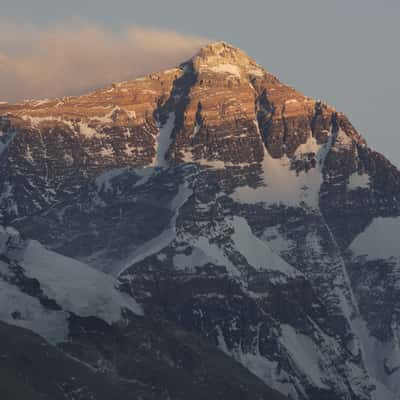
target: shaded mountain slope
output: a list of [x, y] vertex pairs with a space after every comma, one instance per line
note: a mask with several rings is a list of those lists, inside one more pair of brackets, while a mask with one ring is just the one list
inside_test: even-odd
[[119, 290], [135, 298], [147, 314], [169, 322], [217, 347], [272, 387], [292, 399], [324, 399], [391, 400], [399, 397], [398, 376], [400, 369], [398, 297], [400, 257], [396, 245], [400, 212], [400, 172], [383, 156], [373, 151], [343, 113], [324, 103], [309, 98], [282, 83], [240, 50], [221, 42], [208, 45], [180, 67], [102, 89], [85, 96], [42, 101], [29, 101], [16, 105], [0, 104], [2, 147], [0, 179], [2, 223], [17, 227], [26, 237], [35, 238], [53, 250], [114, 276]]

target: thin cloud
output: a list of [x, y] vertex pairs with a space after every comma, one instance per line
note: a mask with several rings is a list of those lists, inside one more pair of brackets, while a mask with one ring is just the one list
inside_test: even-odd
[[13, 101], [29, 98], [43, 98], [82, 94], [89, 90], [104, 86], [110, 83], [129, 79], [176, 65], [193, 55], [196, 50], [207, 42], [206, 39], [182, 34], [172, 31], [135, 27], [130, 27], [117, 32], [108, 30], [96, 25], [83, 23], [41, 28], [33, 26], [22, 27], [15, 23], [0, 22], [0, 100]]

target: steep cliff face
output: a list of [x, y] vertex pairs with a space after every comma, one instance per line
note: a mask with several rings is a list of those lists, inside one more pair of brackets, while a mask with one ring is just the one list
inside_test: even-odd
[[400, 394], [397, 382], [400, 361], [397, 295], [400, 284], [400, 256], [394, 244], [400, 221], [400, 172], [381, 155], [373, 151], [344, 115], [328, 105], [305, 96], [281, 82], [236, 47], [220, 42], [208, 45], [180, 67], [129, 82], [120, 83], [86, 96], [0, 106], [1, 156], [1, 223], [14, 225], [26, 236], [39, 240], [53, 250], [86, 263], [118, 278], [119, 289], [133, 296], [143, 307], [145, 312], [176, 324], [216, 345], [266, 383], [292, 399], [396, 399]]

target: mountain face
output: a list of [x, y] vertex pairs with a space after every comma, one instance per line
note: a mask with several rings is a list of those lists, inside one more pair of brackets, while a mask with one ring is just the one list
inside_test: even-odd
[[[26, 328], [55, 345], [50, 349], [67, 363], [79, 362], [87, 368], [80, 378], [89, 390], [102, 373], [124, 395], [125, 387], [145, 398], [186, 398], [196, 392], [197, 398], [264, 398], [306, 400], [394, 400], [400, 397], [400, 252], [397, 244], [400, 231], [400, 173], [387, 159], [372, 150], [344, 115], [328, 105], [307, 97], [279, 81], [240, 50], [222, 42], [210, 44], [178, 68], [112, 86], [84, 96], [0, 105], [0, 219], [3, 226], [1, 244], [0, 279], [2, 302], [0, 316], [6, 330]], [[92, 393], [90, 398], [101, 399], [101, 394]]]

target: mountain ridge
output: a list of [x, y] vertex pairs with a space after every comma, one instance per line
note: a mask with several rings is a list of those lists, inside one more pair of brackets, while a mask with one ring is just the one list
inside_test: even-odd
[[[322, 102], [308, 98], [269, 74], [241, 51], [221, 41], [207, 46], [180, 67], [112, 86], [84, 96], [16, 105], [0, 105], [0, 125], [4, 145], [0, 160], [1, 224], [15, 226], [24, 236], [36, 239], [51, 249], [116, 277], [118, 289], [134, 298], [148, 315], [156, 316], [198, 336], [236, 360], [266, 384], [294, 400], [346, 399], [369, 400], [393, 400], [400, 393], [397, 381], [400, 363], [397, 297], [400, 292], [400, 256], [384, 242], [400, 232], [400, 173], [385, 157], [371, 150], [344, 114]], [[379, 235], [373, 233], [376, 225]]]
[[[243, 162], [250, 164], [260, 162], [263, 158], [264, 141], [270, 155], [275, 159], [286, 155], [292, 159], [293, 167], [297, 172], [314, 165], [316, 161], [293, 160], [296, 149], [307, 141], [311, 133], [319, 145], [327, 142], [330, 124], [340, 125], [345, 135], [349, 135], [356, 145], [363, 147], [366, 143], [344, 115], [329, 106], [301, 95], [293, 89], [280, 83], [275, 77], [256, 66], [255, 62], [239, 50], [221, 41], [204, 48], [191, 60], [181, 67], [109, 87], [84, 96], [66, 98], [62, 100], [51, 100], [49, 104], [40, 101], [0, 106], [3, 131], [9, 124], [25, 133], [24, 151], [26, 159], [42, 164], [38, 175], [49, 178], [58, 187], [76, 185], [85, 177], [70, 176], [68, 184], [64, 175], [85, 175], [92, 177], [110, 168], [153, 165], [157, 158], [157, 141], [159, 137], [159, 127], [167, 122], [170, 110], [174, 110], [174, 122], [169, 133], [163, 128], [163, 136], [173, 136], [163, 141], [167, 148], [161, 158], [167, 157], [169, 163], [184, 162], [210, 163], [217, 162], [236, 164]], [[49, 147], [57, 160], [43, 164], [43, 148], [34, 149], [29, 143], [41, 127], [44, 148]], [[243, 64], [245, 73], [236, 71], [232, 74], [231, 58], [238, 61], [238, 67]], [[213, 71], [216, 56], [219, 65], [230, 66], [231, 70]], [[69, 136], [67, 141], [56, 131], [56, 136], [48, 133], [55, 128]], [[64, 141], [63, 148], [58, 150], [57, 143]], [[392, 174], [397, 175], [395, 181], [399, 180], [399, 175], [392, 167]], [[249, 65], [251, 73], [255, 69], [256, 75], [247, 74]], [[217, 129], [220, 134], [212, 135]], [[20, 157], [20, 151], [15, 157]]]

